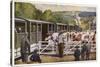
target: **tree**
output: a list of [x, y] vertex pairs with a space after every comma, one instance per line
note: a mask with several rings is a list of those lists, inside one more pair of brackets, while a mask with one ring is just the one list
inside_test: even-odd
[[37, 9], [36, 12], [36, 18], [37, 20], [41, 20], [42, 12], [41, 10]]
[[43, 20], [48, 21], [52, 21], [53, 19], [53, 15], [51, 10], [45, 10], [42, 15], [41, 18]]
[[53, 16], [53, 22], [58, 23], [64, 22], [63, 21], [62, 22], [63, 18], [62, 14], [56, 13], [54, 13]]
[[76, 23], [75, 19], [71, 16], [67, 15], [69, 16], [64, 16], [63, 20], [64, 22], [65, 23], [69, 25], [76, 25]]
[[18, 17], [22, 15], [22, 12], [21, 7], [22, 3], [17, 2], [19, 3], [15, 2], [15, 17]]
[[85, 18], [82, 17], [80, 21], [81, 21], [80, 27], [84, 30], [88, 30], [89, 28], [89, 21], [88, 17], [83, 17]]
[[34, 19], [36, 18], [36, 10], [35, 6], [29, 3], [16, 2], [15, 3], [15, 17], [21, 17], [25, 18]]
[[35, 19], [36, 17], [36, 9], [34, 5], [27, 3], [25, 3], [22, 5], [23, 9], [23, 16], [26, 18]]

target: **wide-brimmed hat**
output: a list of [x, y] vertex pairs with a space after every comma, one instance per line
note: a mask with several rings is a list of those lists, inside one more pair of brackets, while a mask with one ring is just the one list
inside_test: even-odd
[[39, 51], [36, 49], [35, 48], [34, 53], [37, 53]]
[[75, 46], [75, 48], [79, 48], [79, 46]]

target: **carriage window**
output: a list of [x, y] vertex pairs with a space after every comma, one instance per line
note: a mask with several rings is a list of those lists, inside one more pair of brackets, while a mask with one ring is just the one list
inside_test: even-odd
[[60, 31], [60, 25], [58, 25], [57, 28], [58, 31]]
[[15, 26], [17, 33], [20, 33], [25, 32], [25, 23], [16, 23]]
[[49, 24], [49, 31], [54, 31], [54, 25], [53, 24]]
[[49, 31], [52, 31], [52, 27], [50, 23], [49, 26]]
[[62, 30], [64, 30], [64, 26], [62, 24], [61, 29]]
[[38, 31], [41, 31], [41, 24], [38, 24]]
[[62, 26], [60, 24], [60, 30], [62, 30]]
[[53, 24], [52, 29], [54, 32], [54, 26]]
[[36, 32], [36, 26], [37, 25], [33, 24], [31, 26], [31, 32]]
[[66, 26], [64, 26], [64, 30], [66, 30]]

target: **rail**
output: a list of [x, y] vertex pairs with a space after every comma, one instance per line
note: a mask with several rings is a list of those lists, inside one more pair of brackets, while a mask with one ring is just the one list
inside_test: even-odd
[[[40, 51], [37, 53], [42, 54], [49, 54], [47, 55], [57, 54], [58, 52], [58, 47], [56, 43], [56, 45], [54, 44], [48, 44], [48, 41], [40, 41], [36, 44], [32, 44], [31, 47], [31, 52], [32, 52], [36, 49], [38, 49]], [[75, 53], [74, 52], [74, 50], [75, 46], [79, 46], [80, 51], [81, 50], [81, 46], [82, 46], [80, 42], [74, 41], [73, 42], [69, 42], [66, 44], [64, 44], [64, 54], [66, 55]], [[15, 54], [15, 59], [21, 56], [20, 52], [20, 48], [16, 49], [15, 48], [15, 53], [14, 56]], [[96, 44], [91, 44], [91, 52], [96, 52]]]

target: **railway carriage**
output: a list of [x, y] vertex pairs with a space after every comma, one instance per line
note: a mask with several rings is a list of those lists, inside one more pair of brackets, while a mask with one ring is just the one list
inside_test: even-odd
[[36, 43], [38, 43], [38, 41], [44, 41], [45, 37], [46, 37], [47, 33], [52, 32], [56, 31], [55, 30], [55, 28], [53, 27], [55, 27], [53, 23], [44, 21], [33, 20], [27, 19], [15, 18], [15, 32], [14, 30], [15, 34], [15, 48], [18, 48], [20, 46], [20, 42], [23, 35], [24, 37], [25, 32], [29, 33], [28, 34], [28, 38], [31, 44]]
[[[47, 46], [49, 45], [44, 43], [46, 42], [44, 41], [47, 36], [47, 33], [52, 33], [50, 32], [54, 33], [52, 32], [58, 32], [62, 30], [66, 30], [67, 32], [76, 31], [82, 31], [80, 27], [76, 25], [72, 26], [73, 25], [69, 25], [62, 23], [54, 23], [45, 21], [35, 20], [26, 19], [20, 18], [15, 18], [15, 29], [14, 27], [15, 31], [14, 29], [15, 37], [15, 43], [14, 41], [15, 45], [14, 44], [15, 48], [15, 59], [18, 60], [16, 59], [20, 58], [20, 51], [21, 39], [24, 35], [24, 33], [25, 35], [27, 31], [29, 42], [30, 40], [31, 45], [30, 46], [32, 47], [32, 51], [31, 52], [34, 50], [33, 47], [35, 45], [39, 44], [38, 46], [40, 45], [41, 47], [40, 49], [39, 47], [39, 52], [42, 52], [39, 54], [41, 54], [46, 51], [43, 49], [42, 50], [42, 46]], [[54, 48], [53, 46], [53, 49], [51, 46], [50, 51], [51, 49], [51, 47], [53, 51], [55, 51]], [[41, 44], [38, 43], [40, 42], [44, 42]], [[52, 53], [50, 54], [54, 54], [54, 52]], [[49, 46], [48, 49], [49, 51]], [[46, 54], [45, 52], [44, 54]]]
[[23, 37], [26, 31], [28, 34], [28, 38], [31, 44], [34, 44], [35, 42], [35, 44], [39, 42], [40, 41], [44, 41], [47, 36], [47, 33], [54, 32], [59, 32], [61, 30], [65, 30], [69, 32], [74, 30], [78, 30], [76, 29], [79, 28], [71, 25], [69, 25], [62, 23], [54, 23], [45, 21], [35, 20], [26, 19], [20, 18], [15, 18], [15, 48], [18, 49], [16, 48], [20, 47], [20, 46], [22, 35]]

